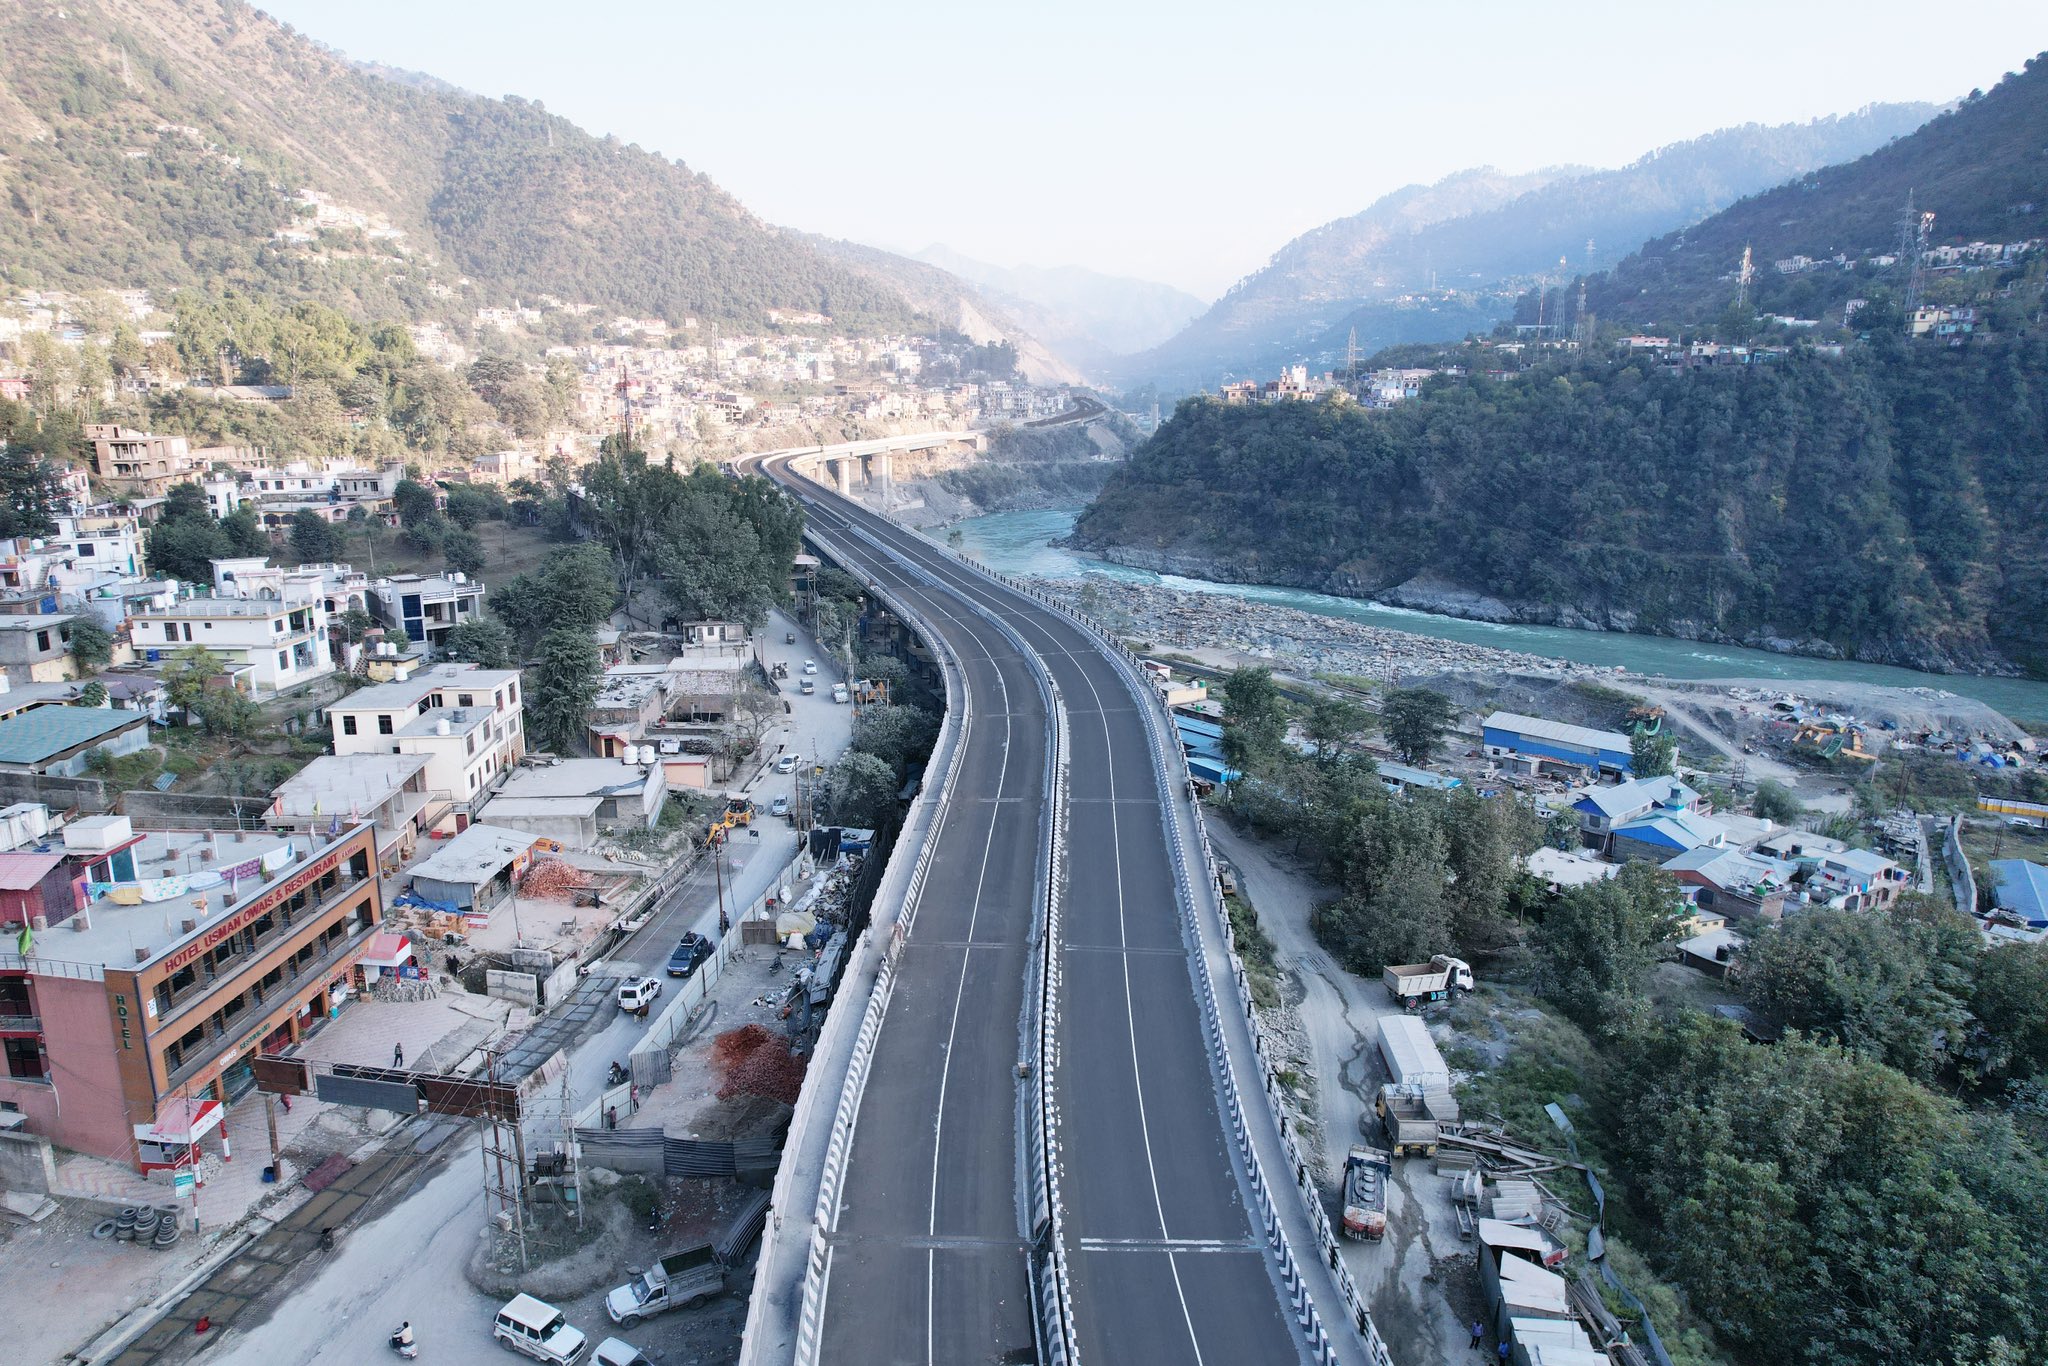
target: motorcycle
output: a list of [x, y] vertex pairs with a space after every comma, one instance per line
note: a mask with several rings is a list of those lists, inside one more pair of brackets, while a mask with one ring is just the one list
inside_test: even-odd
[[624, 1083], [630, 1076], [630, 1071], [614, 1060], [610, 1065], [607, 1076], [607, 1085], [614, 1086]]
[[409, 1321], [393, 1331], [388, 1340], [389, 1346], [403, 1359], [411, 1360], [418, 1357], [418, 1347], [414, 1341]]

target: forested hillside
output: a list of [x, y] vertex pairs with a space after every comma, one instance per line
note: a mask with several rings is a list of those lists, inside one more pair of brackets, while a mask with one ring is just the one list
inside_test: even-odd
[[1747, 245], [1759, 268], [1750, 298], [1761, 309], [1811, 318], [1867, 291], [1886, 268], [1827, 269], [1784, 275], [1774, 263], [1802, 255], [1821, 262], [1842, 254], [1854, 261], [1898, 252], [1901, 220], [1910, 194], [1915, 211], [1935, 214], [1930, 243], [2012, 242], [2048, 234], [2048, 64], [2038, 56], [1986, 93], [1975, 92], [1916, 132], [1847, 163], [1831, 165], [1740, 202], [1707, 220], [1649, 242], [1606, 273], [1588, 280], [1589, 305], [1601, 318], [1643, 324], [1702, 320], [1717, 315], [1733, 296], [1732, 278]]
[[1307, 587], [1484, 617], [1637, 630], [1953, 670], [2014, 668], [2048, 674], [2048, 499], [2039, 466], [2048, 430], [2048, 339], [2036, 334], [1953, 348], [1907, 341], [1889, 328], [1839, 360], [1800, 350], [1771, 365], [1672, 371], [1645, 360], [1555, 361], [1496, 382], [1475, 351], [1476, 378], [1436, 380], [1420, 397], [1383, 412], [1313, 403], [1242, 407], [1190, 400], [1144, 445], [1078, 522], [1074, 542], [1131, 561], [1219, 578]]
[[[1359, 214], [1324, 225], [1288, 244], [1179, 336], [1122, 367], [1134, 383], [1154, 378], [1210, 386], [1224, 369], [1259, 375], [1300, 357], [1316, 360], [1340, 354], [1354, 326], [1366, 351], [1404, 342], [1452, 340], [1510, 314], [1516, 282], [1555, 271], [1561, 259], [1582, 270], [1591, 262], [1611, 261], [1652, 235], [1699, 220], [1741, 197], [1816, 167], [1858, 156], [1914, 129], [1936, 111], [1927, 104], [1889, 104], [1804, 124], [1735, 126], [1656, 150], [1620, 169], [1558, 168], [1520, 177], [1489, 171], [1463, 172], [1431, 187], [1406, 187]], [[1406, 297], [1421, 292], [1439, 296], [1429, 301]]]
[[[762, 223], [706, 178], [648, 152], [587, 134], [533, 103], [482, 99], [433, 83], [384, 79], [341, 59], [239, 0], [70, 0], [0, 6], [0, 252], [0, 275], [11, 286], [176, 288], [224, 281], [382, 314], [429, 312], [461, 274], [490, 302], [545, 293], [637, 316], [758, 322], [767, 308], [826, 313], [850, 325], [908, 324], [914, 312], [892, 289], [823, 257], [799, 237]], [[300, 214], [303, 190], [387, 223], [397, 235], [327, 224], [312, 243], [277, 238]]]

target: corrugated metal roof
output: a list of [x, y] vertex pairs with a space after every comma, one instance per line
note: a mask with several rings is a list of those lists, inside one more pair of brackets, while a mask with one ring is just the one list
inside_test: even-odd
[[0, 764], [35, 764], [117, 732], [147, 724], [145, 716], [140, 712], [65, 706], [42, 706], [0, 722]]
[[2048, 923], [2048, 868], [2025, 859], [1992, 860], [1988, 866], [1995, 884], [1995, 899], [2000, 908], [2019, 914], [2031, 925]]
[[1590, 749], [1626, 753], [1631, 751], [1629, 738], [1617, 732], [1599, 730], [1545, 719], [1496, 710], [1482, 722], [1485, 729], [1506, 731], [1534, 738], [1575, 745]]
[[64, 861], [63, 853], [0, 852], [0, 890], [26, 890], [36, 887], [49, 872]]

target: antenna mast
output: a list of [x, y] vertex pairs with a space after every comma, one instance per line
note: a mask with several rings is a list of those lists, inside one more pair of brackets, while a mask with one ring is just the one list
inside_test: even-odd
[[1745, 306], [1747, 301], [1747, 291], [1755, 275], [1751, 246], [1746, 243], [1737, 276], [1738, 282], [1738, 292], [1736, 302], [1738, 308]]

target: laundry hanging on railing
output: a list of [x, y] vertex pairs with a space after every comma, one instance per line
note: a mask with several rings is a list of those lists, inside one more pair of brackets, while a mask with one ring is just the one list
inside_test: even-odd
[[257, 877], [266, 871], [275, 872], [289, 865], [294, 859], [294, 848], [288, 844], [258, 857], [253, 857], [225, 867], [204, 869], [191, 873], [131, 882], [111, 882], [91, 881], [86, 884], [89, 896], [96, 899], [104, 897], [123, 905], [151, 904], [169, 900], [221, 885]]

